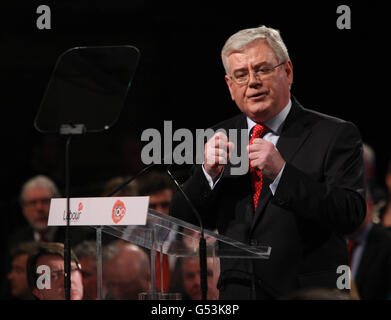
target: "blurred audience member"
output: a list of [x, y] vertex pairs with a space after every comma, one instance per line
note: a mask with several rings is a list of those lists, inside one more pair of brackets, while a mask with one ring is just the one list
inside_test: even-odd
[[387, 170], [385, 178], [385, 183], [388, 191], [388, 195], [386, 200], [384, 202], [382, 208], [380, 208], [380, 212], [379, 217], [380, 220], [382, 225], [390, 230], [391, 230], [391, 159], [390, 161]]
[[123, 241], [119, 240], [108, 245], [105, 249], [109, 251], [107, 263], [105, 263], [103, 272], [105, 285], [107, 289], [107, 294], [106, 299], [113, 300], [138, 300], [138, 294], [142, 292], [148, 292], [150, 288], [150, 270], [149, 259], [146, 253], [136, 245], [125, 243]]
[[[29, 256], [27, 263], [27, 275], [29, 286], [35, 298], [42, 300], [65, 300], [64, 277], [64, 245], [61, 243], [41, 243], [37, 244], [37, 251], [33, 254]], [[73, 251], [71, 251], [71, 285], [70, 300], [81, 300], [83, 297], [83, 286], [81, 268], [79, 261]], [[43, 265], [48, 266], [50, 270], [50, 286], [46, 287], [47, 284], [45, 280], [45, 286], [39, 289], [38, 278], [44, 277], [44, 270], [41, 274], [37, 273], [38, 267]]]
[[[176, 272], [180, 274], [181, 283], [177, 283], [170, 288], [170, 292], [181, 292], [183, 300], [202, 300], [202, 295], [200, 283], [200, 263], [199, 258], [182, 258], [178, 264]], [[219, 261], [216, 257], [215, 261], [212, 257], [207, 258], [207, 280], [208, 284], [207, 293], [207, 300], [217, 300], [219, 296], [219, 291], [217, 288], [217, 284], [219, 276]]]
[[[107, 196], [110, 194], [126, 181], [130, 178], [128, 177], [119, 177], [121, 176], [112, 178], [108, 181], [106, 183], [103, 188], [102, 195], [103, 196]], [[138, 186], [137, 180], [135, 180], [125, 186], [118, 191], [113, 194], [112, 196], [137, 196], [139, 195]]]
[[167, 173], [158, 171], [150, 171], [150, 172], [139, 178], [139, 190], [141, 196], [150, 196], [149, 208], [168, 215], [173, 193], [175, 186], [172, 182]]
[[25, 241], [35, 240], [36, 241], [53, 241], [57, 230], [57, 228], [47, 226], [51, 199], [61, 197], [58, 189], [54, 182], [49, 178], [42, 175], [38, 175], [28, 180], [22, 187], [20, 197], [20, 202], [23, 214], [29, 226], [18, 230], [12, 237], [13, 241], [12, 244], [18, 240]]
[[10, 288], [11, 299], [22, 300], [33, 300], [33, 296], [29, 287], [27, 279], [27, 274], [26, 270], [28, 257], [36, 252], [37, 248], [36, 242], [25, 242], [21, 243], [11, 251], [11, 270], [8, 275], [8, 277]]
[[[97, 293], [97, 276], [96, 253], [96, 241], [84, 241], [75, 247], [74, 251], [79, 260], [81, 267], [83, 279], [83, 300], [95, 300], [98, 298]], [[102, 284], [102, 295], [105, 296], [105, 290]], [[105, 257], [102, 255], [102, 259]]]
[[391, 233], [379, 224], [374, 224], [372, 220], [373, 218], [373, 202], [369, 189], [367, 192], [367, 212], [364, 220], [358, 230], [352, 234], [348, 236], [348, 250], [349, 264], [351, 268], [352, 276], [355, 281], [359, 295], [361, 299], [391, 299]]
[[[65, 237], [65, 228], [61, 227], [48, 226], [48, 219], [51, 199], [60, 197], [60, 193], [54, 182], [49, 178], [42, 175], [38, 175], [28, 180], [22, 187], [20, 197], [20, 202], [23, 214], [29, 225], [20, 228], [10, 235], [8, 242], [11, 248], [15, 246], [19, 243], [25, 241], [58, 242], [63, 242]], [[86, 227], [72, 227], [70, 230], [70, 237], [72, 246], [82, 241], [86, 238], [92, 238], [94, 234], [92, 230]]]
[[363, 143], [363, 151], [364, 165], [365, 173], [366, 187], [370, 190], [374, 204], [376, 204], [385, 199], [386, 195], [386, 191], [378, 183], [376, 176], [376, 155], [372, 147], [368, 143]]

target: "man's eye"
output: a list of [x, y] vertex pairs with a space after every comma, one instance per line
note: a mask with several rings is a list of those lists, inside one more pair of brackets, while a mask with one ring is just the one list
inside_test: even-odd
[[247, 74], [243, 73], [239, 73], [241, 74], [237, 74], [236, 77], [238, 79], [243, 79], [247, 77]]

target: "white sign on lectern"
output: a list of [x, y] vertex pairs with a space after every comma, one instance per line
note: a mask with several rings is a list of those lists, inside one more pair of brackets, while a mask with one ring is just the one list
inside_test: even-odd
[[[86, 226], [121, 225], [146, 225], [149, 202], [149, 196], [143, 196], [141, 197], [112, 197], [78, 198], [70, 198], [70, 226]], [[48, 223], [49, 226], [66, 226], [67, 222], [66, 209], [66, 198], [57, 198], [51, 200]]]

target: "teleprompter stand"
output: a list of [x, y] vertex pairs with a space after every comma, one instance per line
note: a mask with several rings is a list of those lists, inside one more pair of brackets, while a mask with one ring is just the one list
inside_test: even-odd
[[71, 283], [71, 254], [69, 228], [70, 214], [69, 206], [70, 190], [70, 170], [69, 161], [71, 136], [105, 131], [112, 127], [118, 119], [123, 106], [138, 63], [140, 54], [137, 48], [130, 46], [103, 46], [101, 47], [80, 47], [72, 48], [63, 53], [58, 59], [43, 98], [34, 123], [37, 130], [45, 134], [58, 134], [66, 138], [65, 147], [65, 194], [67, 198], [65, 236], [64, 245], [65, 299], [70, 301]]

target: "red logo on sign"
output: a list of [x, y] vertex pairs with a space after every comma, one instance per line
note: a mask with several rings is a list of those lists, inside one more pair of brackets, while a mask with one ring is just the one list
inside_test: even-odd
[[80, 213], [83, 209], [83, 205], [81, 201], [78, 206], [78, 210]]
[[119, 200], [117, 200], [114, 205], [112, 211], [112, 219], [114, 223], [117, 223], [122, 220], [122, 219], [126, 213], [126, 208], [123, 202]]

